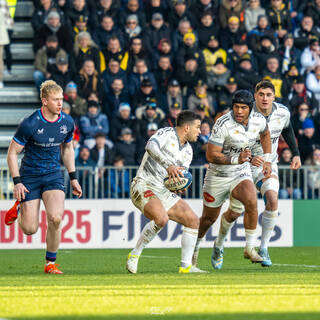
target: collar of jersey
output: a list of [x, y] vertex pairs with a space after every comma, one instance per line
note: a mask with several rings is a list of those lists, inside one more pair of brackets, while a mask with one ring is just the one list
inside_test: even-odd
[[256, 103], [254, 103], [254, 108], [253, 106], [254, 111], [255, 111], [263, 115], [267, 121], [268, 123], [270, 120], [270, 118], [272, 114], [277, 108], [276, 104], [274, 103], [272, 103], [272, 108], [271, 112], [268, 116], [264, 116], [257, 108]]
[[252, 116], [253, 112], [252, 114], [252, 110], [250, 113], [248, 119], [248, 125], [243, 125], [245, 124], [240, 123], [235, 120], [233, 111], [230, 111], [233, 122], [238, 125], [242, 126], [245, 130], [246, 132], [248, 129], [249, 125], [249, 121]]
[[187, 142], [183, 145], [181, 145], [180, 139], [177, 133], [177, 131], [175, 127], [174, 126], [174, 131], [176, 135], [179, 145], [179, 150], [181, 150], [185, 147], [187, 146]]
[[42, 108], [41, 107], [38, 111], [39, 116], [41, 120], [45, 123], [51, 123], [60, 122], [62, 118], [62, 113], [60, 113], [58, 118], [56, 118], [58, 119], [54, 121], [50, 121], [45, 118], [42, 112]]

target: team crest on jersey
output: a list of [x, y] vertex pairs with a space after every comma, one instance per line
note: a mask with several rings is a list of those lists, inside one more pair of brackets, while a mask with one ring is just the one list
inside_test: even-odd
[[49, 138], [49, 142], [54, 142], [54, 138]]
[[67, 126], [66, 125], [62, 125], [60, 128], [60, 133], [63, 134], [67, 134]]

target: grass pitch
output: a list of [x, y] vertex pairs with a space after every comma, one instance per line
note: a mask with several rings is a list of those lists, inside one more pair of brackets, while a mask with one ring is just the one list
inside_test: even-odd
[[125, 265], [126, 256], [129, 250], [60, 250], [57, 256], [65, 275], [48, 275], [43, 273], [44, 250], [0, 250], [0, 318], [11, 319], [68, 319], [112, 319], [123, 320], [170, 319], [263, 320], [286, 319], [313, 320], [320, 320], [320, 247], [272, 248], [269, 251], [275, 265], [270, 268], [263, 268], [259, 265], [255, 265], [242, 258], [242, 249], [226, 247], [224, 267], [219, 271], [213, 271], [210, 262], [211, 249], [200, 250], [199, 267], [211, 272], [207, 274], [192, 274], [182, 275], [177, 273], [179, 264], [180, 249], [146, 249], [139, 263], [139, 275], [126, 274]]

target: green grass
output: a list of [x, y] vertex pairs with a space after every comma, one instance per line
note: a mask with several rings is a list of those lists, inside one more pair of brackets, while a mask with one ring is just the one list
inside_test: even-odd
[[320, 247], [271, 248], [270, 253], [275, 265], [271, 268], [263, 268], [259, 265], [255, 265], [242, 258], [242, 249], [226, 248], [224, 268], [219, 271], [213, 271], [210, 262], [211, 249], [201, 249], [199, 266], [211, 272], [208, 274], [192, 274], [182, 275], [177, 273], [180, 254], [180, 249], [146, 249], [139, 263], [139, 274], [133, 275], [125, 273], [125, 261], [128, 250], [59, 250], [58, 260], [65, 275], [48, 275], [43, 273], [44, 250], [0, 250], [0, 318], [13, 319], [81, 319], [128, 319], [135, 320], [158, 319], [181, 319], [254, 320], [295, 319], [299, 320], [320, 319]]

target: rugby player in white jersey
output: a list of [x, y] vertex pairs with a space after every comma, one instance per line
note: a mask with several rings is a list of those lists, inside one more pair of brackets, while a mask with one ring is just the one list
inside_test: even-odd
[[[234, 94], [232, 102], [232, 111], [223, 116], [216, 121], [211, 134], [206, 155], [210, 164], [205, 178], [203, 190], [203, 211], [200, 222], [198, 239], [193, 257], [193, 265], [196, 265], [201, 241], [210, 227], [218, 217], [223, 204], [230, 196], [230, 205], [226, 213], [232, 216], [239, 216], [244, 210], [244, 223], [246, 239], [246, 243], [244, 251], [244, 257], [251, 260], [252, 262], [259, 263], [263, 260], [255, 250], [256, 233], [256, 229], [258, 217], [257, 204], [257, 196], [250, 168], [251, 154], [251, 149], [259, 136], [266, 161], [264, 161], [262, 171], [265, 177], [269, 177], [271, 173], [271, 164], [270, 160], [271, 146], [270, 134], [266, 119], [259, 113], [252, 111], [254, 99], [251, 93], [246, 90], [239, 90]], [[228, 226], [230, 223], [222, 216], [222, 224]]]
[[135, 247], [128, 255], [126, 268], [131, 273], [136, 273], [138, 268], [138, 261], [143, 249], [150, 243], [167, 223], [169, 219], [181, 224], [184, 226], [181, 242], [181, 265], [179, 269], [179, 273], [186, 273], [205, 272], [193, 266], [192, 265], [192, 257], [198, 233], [199, 219], [186, 202], [180, 198], [179, 194], [171, 192], [164, 186], [164, 179], [168, 176], [173, 179], [178, 179], [182, 175], [181, 170], [189, 168], [193, 155], [192, 149], [189, 142], [197, 141], [200, 131], [201, 120], [200, 116], [191, 111], [183, 111], [178, 115], [175, 128], [170, 127], [159, 129], [149, 140], [146, 146], [146, 151], [136, 176], [131, 185], [131, 199], [133, 203], [150, 221], [144, 228]]
[[[257, 84], [255, 90], [255, 100], [254, 111], [263, 115], [267, 121], [271, 136], [272, 146], [271, 160], [272, 162], [272, 172], [269, 178], [263, 176], [262, 165], [264, 162], [262, 146], [258, 138], [252, 150], [252, 155], [251, 168], [254, 181], [257, 188], [261, 193], [264, 198], [266, 203], [264, 212], [262, 214], [262, 229], [261, 242], [259, 251], [259, 255], [263, 258], [261, 265], [269, 268], [272, 264], [268, 251], [268, 244], [273, 232], [278, 214], [278, 194], [279, 190], [278, 167], [277, 168], [278, 157], [277, 153], [279, 137], [282, 134], [292, 152], [293, 156], [291, 164], [291, 169], [298, 170], [301, 166], [301, 162], [298, 149], [295, 138], [293, 129], [290, 122], [290, 112], [284, 105], [274, 102], [275, 98], [275, 88], [271, 82], [264, 80]], [[215, 252], [212, 262], [214, 268], [218, 269], [222, 268], [223, 250], [223, 244], [227, 234], [238, 215], [231, 216], [227, 211], [224, 215], [220, 228], [222, 230], [215, 241]], [[229, 224], [222, 225], [225, 219]]]

